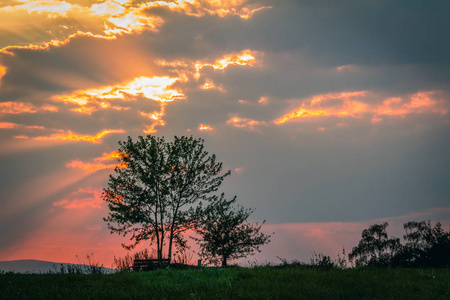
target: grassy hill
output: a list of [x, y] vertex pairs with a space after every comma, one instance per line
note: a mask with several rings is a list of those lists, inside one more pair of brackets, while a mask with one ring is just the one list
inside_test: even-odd
[[450, 269], [333, 269], [329, 270], [267, 267], [243, 268], [235, 267], [231, 268], [209, 268], [178, 270], [170, 269], [162, 269], [149, 272], [137, 272], [85, 275], [79, 274], [0, 274], [0, 299], [198, 299], [450, 299]]

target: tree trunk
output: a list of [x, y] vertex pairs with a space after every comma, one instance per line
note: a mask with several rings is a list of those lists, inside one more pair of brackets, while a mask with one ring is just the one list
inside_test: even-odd
[[227, 265], [227, 258], [225, 257], [223, 257], [222, 262], [222, 267], [226, 267]]
[[173, 232], [171, 232], [169, 240], [168, 258], [170, 262], [171, 261], [172, 251], [173, 236]]
[[179, 207], [179, 202], [178, 202], [174, 212], [170, 231], [169, 244], [168, 252], [168, 256], [169, 262], [171, 262], [172, 250], [173, 239], [175, 228], [175, 224]]
[[162, 258], [162, 253], [161, 249], [162, 249], [159, 233], [158, 218], [158, 214], [157, 216], [158, 211], [157, 210], [157, 206], [155, 209], [155, 227], [156, 231], [157, 247], [157, 259], [160, 261]]

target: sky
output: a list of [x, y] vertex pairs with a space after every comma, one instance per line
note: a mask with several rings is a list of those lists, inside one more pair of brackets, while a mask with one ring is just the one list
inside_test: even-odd
[[266, 221], [262, 230], [274, 234], [269, 245], [262, 247], [262, 253], [246, 260], [254, 262], [279, 262], [279, 258], [308, 261], [313, 252], [334, 256], [345, 248], [348, 253], [358, 242], [362, 230], [375, 223], [389, 222], [388, 233], [401, 238], [403, 222], [424, 220], [441, 221], [448, 229], [450, 225], [450, 70], [449, 1], [387, 0], [198, 0], [156, 1], [134, 0], [29, 0], [3, 0], [0, 4], [0, 260], [35, 259], [63, 262], [77, 262], [92, 254], [99, 263], [110, 267], [114, 256], [123, 256], [127, 252], [119, 246], [129, 238], [110, 234], [103, 219], [109, 212], [100, 194], [116, 164], [115, 153], [121, 140], [148, 134], [171, 138], [186, 135], [204, 139], [206, 149], [217, 157], [231, 173], [220, 189], [246, 207], [256, 208], [250, 221]]

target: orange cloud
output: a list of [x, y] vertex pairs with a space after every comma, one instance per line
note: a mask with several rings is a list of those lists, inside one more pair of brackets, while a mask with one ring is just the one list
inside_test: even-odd
[[0, 84], [2, 79], [2, 78], [6, 73], [6, 67], [5, 67], [1, 65], [0, 66]]
[[375, 108], [375, 113], [379, 116], [385, 115], [388, 116], [404, 116], [408, 114], [415, 113], [419, 113], [432, 112], [438, 114], [446, 114], [447, 110], [439, 105], [439, 100], [432, 98], [438, 93], [434, 91], [428, 92], [419, 92], [415, 94], [404, 97], [397, 97], [389, 98], [383, 101], [382, 104]]
[[161, 103], [160, 106], [160, 111], [155, 111], [150, 113], [140, 112], [139, 111], [140, 115], [151, 120], [152, 124], [145, 127], [144, 132], [144, 133], [148, 134], [152, 134], [156, 132], [156, 126], [164, 126], [165, 124], [164, 120], [162, 120], [163, 115], [164, 117], [165, 111], [165, 103]]
[[365, 91], [359, 91], [357, 92], [348, 92], [317, 95], [309, 99], [303, 101], [302, 105], [274, 121], [275, 124], [282, 124], [294, 120], [329, 117], [331, 116], [338, 117], [347, 117], [360, 118], [365, 115], [370, 115], [373, 123], [381, 122], [383, 116], [404, 116], [410, 114], [427, 113], [446, 114], [447, 110], [443, 107], [442, 102], [434, 98], [439, 93], [435, 91], [425, 92], [419, 92], [415, 94], [399, 97], [387, 98], [380, 104], [374, 103], [377, 97], [376, 94]]
[[123, 133], [126, 131], [119, 129], [121, 130], [104, 130], [96, 135], [92, 136], [93, 135], [82, 135], [76, 134], [69, 130], [67, 131], [61, 130], [61, 132], [59, 133], [54, 134], [50, 136], [45, 136], [35, 137], [32, 139], [36, 140], [45, 141], [49, 140], [62, 141], [83, 141], [93, 143], [101, 143], [103, 137], [106, 135], [113, 133]]
[[54, 106], [49, 105], [45, 105], [40, 107], [36, 107], [36, 106], [30, 103], [17, 102], [13, 102], [9, 101], [10, 102], [4, 102], [0, 103], [0, 113], [7, 114], [33, 113], [35, 113], [39, 111], [46, 111], [57, 112], [58, 108]]
[[113, 164], [95, 163], [83, 162], [79, 160], [74, 160], [66, 164], [66, 167], [83, 169], [89, 172], [95, 172], [99, 170], [106, 169], [114, 169], [117, 165], [118, 164]]
[[112, 151], [114, 152], [106, 153], [102, 153], [104, 154], [100, 157], [94, 159], [97, 161], [106, 161], [110, 160], [117, 159], [121, 158], [125, 154], [118, 151]]
[[208, 131], [213, 130], [213, 128], [207, 125], [200, 124], [199, 128], [197, 128], [201, 131]]
[[11, 129], [16, 127], [18, 125], [13, 123], [7, 122], [0, 122], [0, 129]]
[[251, 130], [255, 129], [255, 127], [259, 126], [266, 125], [266, 122], [262, 121], [258, 121], [250, 119], [245, 118], [233, 117], [227, 121], [227, 124], [235, 127], [242, 128], [246, 128]]
[[35, 129], [45, 129], [45, 127], [41, 126], [34, 125], [30, 126], [29, 126], [18, 124], [13, 123], [9, 122], [0, 122], [0, 129], [9, 129], [18, 128]]
[[114, 151], [109, 153], [105, 153], [100, 157], [94, 159], [94, 162], [83, 162], [79, 160], [74, 160], [68, 163], [66, 163], [66, 167], [73, 168], [77, 168], [85, 170], [91, 173], [99, 170], [106, 169], [113, 169], [116, 167], [122, 168], [127, 166], [123, 163], [104, 163], [102, 162], [116, 160], [123, 156], [122, 152]]
[[81, 188], [75, 192], [71, 194], [68, 198], [62, 199], [52, 204], [56, 207], [60, 206], [67, 209], [93, 208], [102, 209], [101, 205], [103, 202], [101, 195], [102, 195], [102, 189], [85, 188]]

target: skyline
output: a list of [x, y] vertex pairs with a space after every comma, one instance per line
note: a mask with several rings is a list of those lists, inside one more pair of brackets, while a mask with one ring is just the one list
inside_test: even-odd
[[449, 38], [446, 32], [450, 25], [446, 14], [450, 4], [444, 1], [342, 1], [338, 4], [331, 1], [187, 0], [169, 1], [7, 0], [0, 4], [0, 146], [2, 209], [0, 213], [0, 260], [37, 259], [71, 262], [92, 252], [108, 268], [113, 257], [126, 254], [120, 245], [126, 238], [110, 235], [102, 218], [107, 215], [106, 204], [101, 201], [101, 192], [116, 164], [118, 141], [147, 134], [167, 137], [187, 135], [205, 139], [205, 148], [233, 172], [219, 190], [246, 207], [257, 208], [250, 221], [268, 220], [262, 230], [276, 234], [253, 260], [277, 262], [278, 258], [308, 260], [314, 250], [333, 257], [345, 247], [348, 253], [359, 239], [361, 231], [376, 222], [390, 221], [388, 232], [398, 237], [403, 234], [402, 222], [432, 219], [450, 227], [450, 131]]

